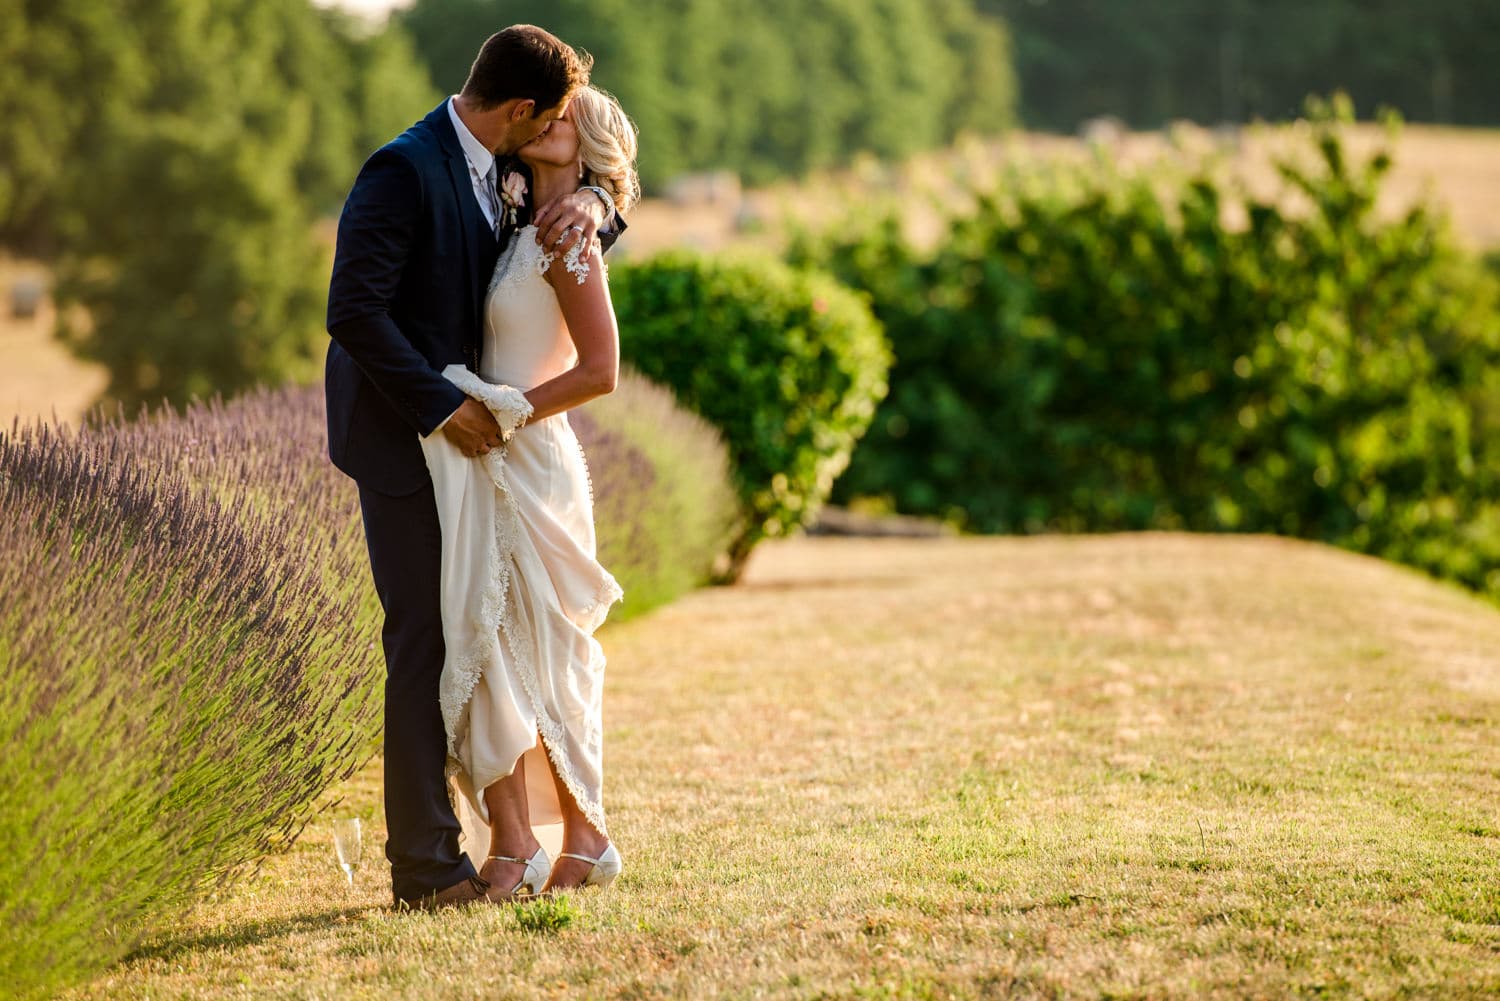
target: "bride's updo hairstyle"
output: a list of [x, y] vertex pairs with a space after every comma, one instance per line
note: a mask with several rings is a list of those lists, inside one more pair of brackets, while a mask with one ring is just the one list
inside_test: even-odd
[[595, 184], [608, 192], [622, 216], [640, 199], [641, 189], [635, 166], [638, 143], [637, 130], [614, 97], [590, 85], [582, 87], [573, 95], [570, 116], [578, 137], [580, 153], [587, 183]]

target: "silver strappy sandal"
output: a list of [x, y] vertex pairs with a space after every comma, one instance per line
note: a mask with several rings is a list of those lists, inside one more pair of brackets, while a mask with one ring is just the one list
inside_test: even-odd
[[524, 863], [526, 867], [521, 879], [509, 892], [512, 897], [535, 895], [545, 883], [550, 873], [551, 863], [544, 848], [540, 846], [530, 859], [511, 856], [490, 855], [486, 857], [486, 861], [493, 859], [517, 863]]
[[561, 852], [558, 858], [569, 857], [591, 862], [593, 866], [583, 884], [584, 886], [595, 885], [606, 888], [623, 870], [623, 860], [613, 843], [610, 843], [602, 854], [597, 858], [569, 852]]

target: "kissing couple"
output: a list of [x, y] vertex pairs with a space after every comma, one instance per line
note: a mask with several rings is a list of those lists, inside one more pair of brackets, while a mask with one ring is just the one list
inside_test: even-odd
[[[605, 656], [594, 633], [624, 591], [597, 559], [592, 489], [585, 455], [566, 412], [616, 387], [620, 344], [603, 255], [627, 226], [623, 217], [639, 199], [636, 128], [614, 99], [588, 83], [592, 60], [539, 27], [518, 24], [492, 35], [481, 47], [462, 89], [368, 158], [353, 184], [340, 216], [328, 307], [325, 381], [329, 458], [356, 483], [374, 584], [385, 615], [384, 806], [394, 906], [426, 908], [510, 900], [588, 885], [607, 886], [623, 869], [603, 809], [602, 697]], [[539, 842], [533, 825], [562, 824], [562, 852], [553, 860]]]

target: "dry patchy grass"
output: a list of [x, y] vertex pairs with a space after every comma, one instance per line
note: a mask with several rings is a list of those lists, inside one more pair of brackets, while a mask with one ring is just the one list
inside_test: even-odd
[[[509, 909], [393, 915], [382, 866], [363, 871], [352, 894], [343, 888], [323, 822], [246, 884], [200, 906], [74, 998], [917, 998], [1488, 997], [1500, 991], [1500, 611], [1457, 589], [1371, 558], [1275, 537], [1148, 534], [1067, 537], [910, 539], [793, 538], [759, 548], [742, 585], [703, 591], [599, 634], [608, 654], [606, 803], [627, 870], [610, 890], [575, 894], [576, 915], [557, 933], [526, 932]], [[377, 860], [382, 840], [378, 760], [338, 791], [342, 811], [365, 816]]]

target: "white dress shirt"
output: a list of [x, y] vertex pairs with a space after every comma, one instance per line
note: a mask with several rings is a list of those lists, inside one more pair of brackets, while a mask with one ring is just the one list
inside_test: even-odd
[[[470, 131], [457, 113], [455, 106], [455, 98], [450, 96], [447, 109], [466, 159], [475, 196], [486, 220], [494, 230], [500, 203], [493, 176], [496, 157]], [[451, 418], [452, 413], [433, 430], [434, 434], [441, 430]]]
[[466, 159], [475, 196], [487, 221], [493, 230], [496, 224], [500, 202], [494, 176], [495, 156], [469, 130], [456, 111], [455, 97], [450, 97], [447, 108]]

